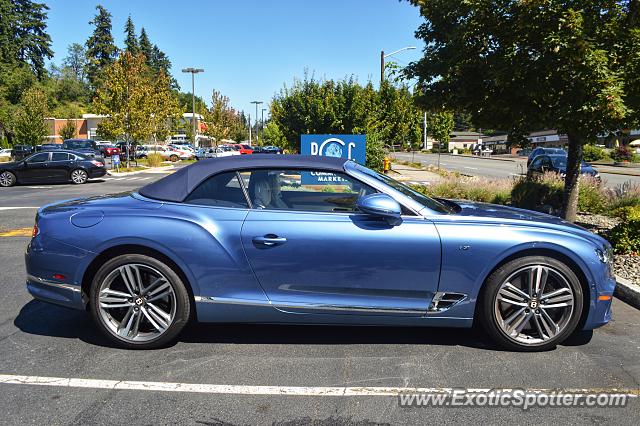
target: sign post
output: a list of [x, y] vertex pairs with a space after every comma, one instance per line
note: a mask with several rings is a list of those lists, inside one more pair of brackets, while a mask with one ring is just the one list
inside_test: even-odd
[[116, 168], [117, 172], [119, 172], [119, 168], [121, 163], [120, 156], [119, 154], [116, 154], [112, 155], [112, 168]]

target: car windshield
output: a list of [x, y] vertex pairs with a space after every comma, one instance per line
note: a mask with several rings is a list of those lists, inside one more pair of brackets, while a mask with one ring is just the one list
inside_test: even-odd
[[452, 208], [432, 198], [428, 197], [393, 179], [386, 175], [378, 173], [361, 165], [356, 164], [356, 169], [378, 180], [391, 187], [399, 192], [435, 212], [445, 214], [450, 214], [455, 212]]
[[[567, 163], [567, 156], [550, 156], [551, 160], [554, 166], [555, 167], [561, 169], [566, 169]], [[585, 161], [582, 161], [582, 167], [589, 167], [589, 163], [588, 165]]]
[[92, 142], [90, 141], [72, 140], [68, 140], [64, 142], [64, 147], [67, 149], [75, 150], [80, 149], [93, 149]]

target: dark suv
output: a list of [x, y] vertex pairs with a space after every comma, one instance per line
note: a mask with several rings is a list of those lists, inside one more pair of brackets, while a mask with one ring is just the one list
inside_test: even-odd
[[71, 150], [79, 153], [89, 158], [95, 158], [97, 157], [102, 158], [100, 151], [95, 141], [90, 139], [68, 139], [63, 142], [62, 148], [67, 150]]
[[11, 155], [14, 160], [14, 161], [18, 161], [22, 160], [33, 153], [36, 149], [31, 145], [16, 145], [12, 147]]

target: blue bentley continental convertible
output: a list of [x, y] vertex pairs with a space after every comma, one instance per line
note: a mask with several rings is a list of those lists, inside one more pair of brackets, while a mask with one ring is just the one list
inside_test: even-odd
[[37, 299], [90, 312], [98, 328], [115, 343], [126, 348], [156, 348], [174, 341], [188, 322], [281, 323], [461, 327], [470, 327], [477, 321], [498, 344], [510, 350], [532, 351], [553, 348], [575, 332], [601, 327], [611, 319], [611, 299], [614, 288], [611, 247], [604, 239], [553, 216], [509, 207], [463, 201], [429, 198], [390, 178], [349, 160], [327, 157], [265, 154], [228, 157], [199, 161], [134, 192], [61, 202], [40, 208], [26, 255], [27, 289]]

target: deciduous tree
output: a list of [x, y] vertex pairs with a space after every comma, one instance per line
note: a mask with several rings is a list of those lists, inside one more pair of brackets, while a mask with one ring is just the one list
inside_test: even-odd
[[48, 101], [46, 93], [40, 87], [35, 86], [24, 92], [20, 104], [16, 111], [14, 128], [15, 136], [15, 143], [19, 144], [34, 145], [41, 143], [45, 137], [49, 132], [44, 120], [48, 113]]
[[411, 0], [418, 6], [425, 21], [416, 32], [416, 36], [425, 41], [424, 57], [408, 68], [409, 75], [419, 78], [422, 94], [420, 101], [424, 106], [466, 111], [471, 114], [473, 123], [481, 127], [507, 130], [517, 138], [527, 132], [546, 128], [555, 129], [569, 136], [568, 162], [564, 196], [564, 217], [573, 221], [577, 207], [578, 185], [583, 145], [604, 132], [619, 129], [630, 112], [625, 104], [624, 69], [627, 40], [628, 12], [637, 1], [565, 0]]

